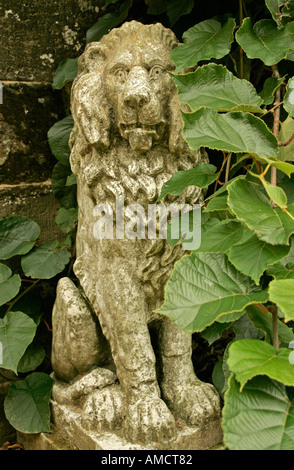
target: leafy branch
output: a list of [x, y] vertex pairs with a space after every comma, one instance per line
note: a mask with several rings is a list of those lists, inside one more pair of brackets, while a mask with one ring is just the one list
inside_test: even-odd
[[[183, 38], [184, 45], [177, 48], [171, 54], [178, 73], [187, 65], [195, 68], [195, 72], [173, 76], [181, 102], [189, 106], [191, 112], [182, 114], [184, 125], [183, 135], [192, 150], [196, 150], [202, 146], [208, 149], [221, 151], [223, 156], [214, 189], [206, 199], [201, 227], [202, 235], [200, 247], [177, 263], [165, 291], [165, 302], [158, 311], [167, 315], [181, 328], [188, 332], [201, 332], [211, 343], [223, 333], [225, 324], [238, 333], [215, 370], [215, 384], [224, 398], [223, 423], [225, 442], [230, 449], [294, 449], [294, 440], [288, 437], [294, 428], [286, 416], [294, 410], [293, 394], [286, 387], [294, 388], [294, 372], [287, 347], [294, 339], [293, 325], [294, 317], [294, 268], [293, 245], [294, 224], [293, 181], [291, 176], [294, 171], [290, 152], [282, 154], [280, 149], [290, 149], [294, 138], [293, 120], [294, 114], [293, 98], [294, 78], [279, 75], [279, 62], [288, 58], [289, 48], [294, 38], [294, 23], [289, 16], [291, 2], [280, 2], [278, 10], [274, 9], [272, 2], [265, 2], [274, 19], [262, 19], [253, 25], [249, 15], [243, 19], [243, 2], [239, 0], [241, 25], [237, 28], [229, 20], [223, 25], [206, 20], [185, 32]], [[278, 393], [285, 398], [279, 419], [280, 425], [272, 435], [272, 442], [267, 442], [267, 430], [270, 425], [265, 415], [256, 421], [256, 403], [261, 411], [264, 407], [264, 396], [272, 396], [273, 407]], [[272, 74], [265, 81], [259, 94], [251, 82], [243, 80], [244, 58], [259, 60], [261, 69]], [[234, 76], [224, 65], [212, 63], [201, 65], [201, 61], [223, 58], [224, 64], [232, 36], [232, 32], [239, 47], [239, 65]], [[182, 171], [163, 186], [163, 193], [167, 192], [172, 180], [180, 191], [193, 184]], [[241, 319], [248, 325], [247, 337], [237, 326]], [[289, 118], [280, 123], [282, 106]], [[291, 131], [286, 139], [281, 138], [287, 125]], [[273, 115], [272, 129], [268, 128], [268, 118]], [[225, 181], [220, 183], [220, 176], [225, 169]], [[231, 177], [232, 168], [240, 170]], [[214, 27], [214, 39], [209, 35]], [[201, 29], [204, 45], [198, 33]], [[181, 289], [185, 282], [185, 296]], [[252, 440], [252, 433], [260, 438]]]

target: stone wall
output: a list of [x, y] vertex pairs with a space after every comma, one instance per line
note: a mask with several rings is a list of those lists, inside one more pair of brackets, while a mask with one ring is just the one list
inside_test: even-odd
[[56, 68], [62, 60], [79, 56], [84, 49], [86, 32], [103, 13], [104, 0], [29, 0], [1, 0], [0, 9], [0, 80], [3, 86], [3, 102], [0, 106], [0, 218], [16, 214], [28, 215], [41, 225], [42, 238], [48, 240], [62, 236], [55, 219], [59, 206], [52, 193], [50, 179], [56, 161], [51, 153], [47, 140], [48, 129], [58, 120], [65, 116], [66, 95], [64, 91], [53, 90], [51, 85]]

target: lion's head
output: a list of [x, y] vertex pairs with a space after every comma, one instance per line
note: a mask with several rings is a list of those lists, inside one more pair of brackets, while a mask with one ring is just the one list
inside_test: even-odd
[[170, 58], [170, 52], [179, 43], [171, 30], [164, 28], [161, 24], [145, 25], [135, 21], [130, 21], [118, 29], [114, 29], [98, 42], [93, 42], [88, 45], [79, 60], [79, 72], [72, 89], [72, 112], [75, 122], [75, 136], [77, 132], [82, 134], [88, 145], [98, 148], [108, 148], [111, 143], [111, 133], [116, 134], [128, 141], [132, 149], [139, 152], [148, 151], [152, 146], [161, 142], [166, 134], [170, 152], [174, 154], [179, 154], [183, 144], [182, 137], [182, 121], [180, 115], [180, 107], [175, 86], [168, 72], [174, 71], [174, 65]]

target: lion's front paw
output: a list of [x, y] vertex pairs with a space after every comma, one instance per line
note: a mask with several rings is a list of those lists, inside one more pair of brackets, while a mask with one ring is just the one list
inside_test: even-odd
[[121, 427], [124, 416], [124, 398], [120, 388], [118, 385], [113, 385], [100, 390], [96, 391], [87, 397], [83, 407], [82, 420], [83, 427], [88, 430], [105, 432], [106, 431], [112, 431]]
[[175, 421], [171, 413], [164, 402], [159, 397], [149, 397], [143, 396], [136, 402], [128, 405], [126, 417], [124, 423], [125, 437], [131, 442], [140, 442], [145, 443], [156, 442], [160, 442], [174, 438], [176, 433]]
[[189, 426], [200, 426], [202, 425], [218, 419], [220, 415], [220, 403], [219, 396], [214, 387], [210, 384], [198, 381], [179, 386], [172, 390], [164, 390], [164, 397], [169, 407], [176, 415], [178, 417], [184, 420]]

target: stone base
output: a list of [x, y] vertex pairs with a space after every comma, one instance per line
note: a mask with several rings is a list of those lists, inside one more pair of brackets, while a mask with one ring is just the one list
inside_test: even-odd
[[178, 435], [176, 439], [168, 442], [159, 442], [151, 443], [146, 446], [130, 443], [117, 433], [93, 433], [84, 429], [81, 424], [81, 414], [76, 410], [67, 406], [59, 404], [52, 400], [51, 404], [54, 426], [52, 426], [52, 434], [42, 433], [38, 435], [33, 435], [18, 433], [18, 441], [23, 445], [26, 450], [115, 450], [125, 451], [130, 450], [207, 450], [212, 449], [222, 443], [222, 433], [220, 421], [214, 422], [200, 428], [189, 427], [182, 422], [178, 422]]
[[70, 446], [67, 441], [63, 438], [62, 434], [54, 427], [56, 426], [51, 425], [51, 429], [52, 433], [28, 434], [17, 431], [17, 442], [22, 445], [25, 450], [76, 450], [75, 446]]

